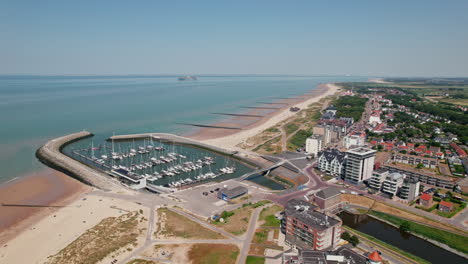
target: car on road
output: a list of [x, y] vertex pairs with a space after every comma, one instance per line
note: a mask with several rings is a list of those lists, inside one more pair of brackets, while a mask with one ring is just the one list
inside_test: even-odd
[[208, 194], [208, 192], [203, 192], [202, 194], [205, 196], [209, 195]]

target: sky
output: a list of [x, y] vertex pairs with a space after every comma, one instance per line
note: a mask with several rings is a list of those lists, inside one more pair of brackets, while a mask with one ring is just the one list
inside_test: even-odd
[[219, 1], [161, 1], [84, 1], [43, 1], [1, 0], [0, 5], [0, 74], [67, 75], [190, 74], [271, 74], [312, 75], [410, 76], [468, 77], [468, 0], [435, 1], [427, 0], [399, 1], [362, 1], [358, 0], [298, 1]]

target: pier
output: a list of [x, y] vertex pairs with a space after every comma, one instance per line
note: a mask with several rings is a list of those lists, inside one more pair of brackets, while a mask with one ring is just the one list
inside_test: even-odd
[[36, 156], [43, 164], [60, 171], [77, 179], [87, 184], [103, 190], [119, 190], [122, 188], [120, 184], [112, 179], [102, 172], [94, 169], [62, 153], [61, 150], [67, 145], [81, 139], [93, 136], [90, 132], [84, 131], [80, 132], [53, 139], [47, 142], [36, 151]]

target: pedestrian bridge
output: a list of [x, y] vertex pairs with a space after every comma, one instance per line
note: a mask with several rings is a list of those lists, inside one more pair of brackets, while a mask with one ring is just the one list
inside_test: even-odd
[[282, 160], [270, 166], [265, 168], [261, 168], [245, 174], [241, 176], [238, 178], [237, 179], [241, 181], [244, 180], [253, 175], [262, 173], [266, 172], [266, 176], [267, 175], [271, 172], [270, 171], [275, 169], [283, 165], [287, 162], [286, 160]]

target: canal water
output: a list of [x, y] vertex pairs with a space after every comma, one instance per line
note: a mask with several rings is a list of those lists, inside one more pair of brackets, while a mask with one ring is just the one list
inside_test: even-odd
[[366, 215], [356, 215], [345, 212], [343, 212], [338, 215], [342, 220], [344, 225], [348, 226], [361, 232], [367, 234], [387, 243], [395, 246], [401, 249], [435, 264], [441, 263], [442, 264], [459, 264], [468, 263], [468, 260], [460, 256], [432, 244], [422, 239], [410, 234], [400, 232], [399, 229], [380, 221]]

